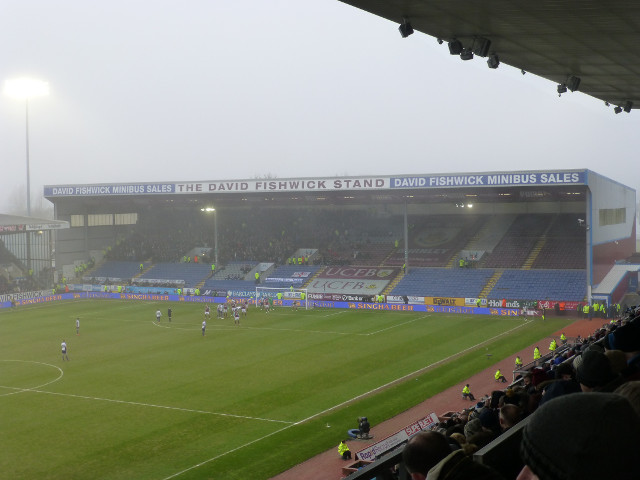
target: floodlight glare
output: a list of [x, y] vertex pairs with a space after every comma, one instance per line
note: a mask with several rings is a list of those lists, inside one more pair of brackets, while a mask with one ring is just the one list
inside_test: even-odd
[[49, 94], [49, 84], [46, 82], [25, 77], [5, 81], [4, 93], [12, 98], [21, 99], [27, 99], [35, 97], [46, 96]]

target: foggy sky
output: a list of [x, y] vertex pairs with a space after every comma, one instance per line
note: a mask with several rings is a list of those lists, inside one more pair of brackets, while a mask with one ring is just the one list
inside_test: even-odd
[[[504, 65], [492, 71], [481, 57], [464, 63], [433, 38], [418, 32], [403, 40], [395, 24], [334, 0], [215, 0], [155, 1], [5, 0], [0, 3], [0, 82], [24, 75], [50, 82], [50, 96], [29, 101], [29, 121], [32, 204], [36, 205], [44, 184], [219, 180], [271, 175], [276, 177], [413, 174], [507, 170], [588, 168], [636, 189], [640, 189], [639, 169], [634, 157], [639, 145], [640, 111], [616, 115], [600, 101], [578, 92], [557, 96], [554, 83]], [[25, 205], [25, 103], [0, 94], [0, 212], [7, 213], [14, 203]]]

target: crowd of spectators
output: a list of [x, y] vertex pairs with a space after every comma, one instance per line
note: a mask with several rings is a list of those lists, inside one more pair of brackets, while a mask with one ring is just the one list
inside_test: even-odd
[[387, 218], [383, 227], [372, 214], [342, 209], [313, 210], [306, 208], [265, 208], [255, 207], [230, 211], [222, 209], [216, 212], [216, 218], [197, 213], [189, 213], [182, 210], [166, 213], [159, 218], [151, 212], [141, 214], [138, 223], [127, 234], [123, 234], [105, 254], [108, 260], [167, 262], [180, 262], [184, 252], [200, 246], [213, 247], [217, 228], [219, 263], [246, 260], [272, 262], [282, 266], [287, 260], [300, 247], [320, 249], [323, 264], [350, 264], [355, 255], [366, 255], [365, 246], [381, 236], [388, 236], [390, 246], [399, 234], [400, 216], [393, 223], [392, 231]]
[[470, 461], [473, 454], [515, 426], [525, 418], [530, 417], [522, 432], [520, 452], [524, 466], [518, 480], [535, 479], [541, 480], [601, 478], [640, 479], [640, 463], [634, 453], [640, 445], [637, 434], [640, 423], [640, 307], [630, 307], [619, 316], [598, 328], [587, 338], [579, 338], [569, 343], [562, 354], [550, 354], [531, 364], [506, 389], [496, 389], [468, 408], [443, 415], [435, 428], [412, 437], [403, 452], [403, 462], [413, 480], [458, 479], [481, 478], [489, 480], [503, 479], [502, 474]]

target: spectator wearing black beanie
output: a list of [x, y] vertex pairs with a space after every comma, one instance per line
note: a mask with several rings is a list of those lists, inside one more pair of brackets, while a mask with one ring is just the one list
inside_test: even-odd
[[640, 479], [640, 462], [637, 455], [640, 450], [640, 418], [625, 397], [611, 393], [576, 393], [559, 397], [540, 407], [531, 417], [523, 432], [521, 447], [521, 456], [525, 465], [517, 480], [600, 480], [604, 479], [631, 480]]

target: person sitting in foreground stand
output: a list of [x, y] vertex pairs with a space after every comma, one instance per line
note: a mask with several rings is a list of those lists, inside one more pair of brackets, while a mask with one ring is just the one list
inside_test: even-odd
[[346, 440], [342, 440], [338, 447], [338, 452], [340, 456], [341, 456], [343, 460], [348, 460], [352, 458], [349, 448], [346, 443]]
[[588, 480], [605, 479], [628, 480], [640, 478], [640, 463], [637, 459], [640, 442], [637, 434], [640, 429], [640, 418], [626, 399], [619, 394], [593, 392], [564, 395], [552, 400], [540, 407], [533, 415], [524, 429], [520, 450], [522, 459], [525, 465], [516, 480]]
[[422, 431], [410, 438], [403, 452], [403, 461], [408, 472], [413, 480], [503, 480], [502, 476], [488, 467], [474, 462], [460, 450], [452, 451], [448, 441], [442, 434], [432, 431]]

